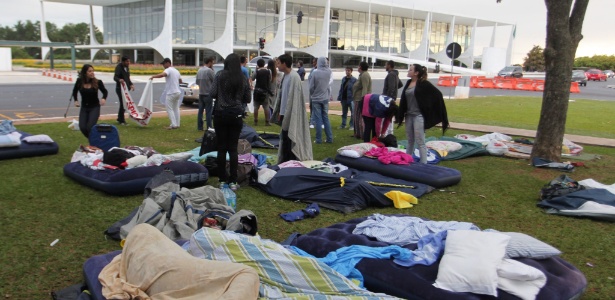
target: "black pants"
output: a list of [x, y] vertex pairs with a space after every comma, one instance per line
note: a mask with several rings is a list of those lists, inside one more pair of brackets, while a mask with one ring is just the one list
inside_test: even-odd
[[278, 158], [280, 163], [292, 160], [299, 160], [296, 156], [292, 151], [292, 140], [289, 138], [288, 131], [282, 130], [281, 133], [281, 145], [282, 149], [281, 154], [282, 157]]
[[[236, 116], [230, 117], [228, 116], [224, 117], [219, 115], [214, 115], [214, 129], [216, 133], [217, 145], [217, 162], [219, 178], [220, 182], [232, 183], [237, 181], [238, 159], [238, 141], [243, 125], [243, 119]], [[230, 174], [227, 175], [226, 170], [226, 154], [228, 152], [229, 156]]]
[[96, 125], [100, 115], [100, 105], [86, 107], [81, 105], [79, 116], [79, 126], [80, 130], [86, 138], [89, 138], [89, 135], [93, 126]]
[[117, 121], [120, 123], [125, 123], [125, 118], [124, 116], [125, 110], [123, 106], [123, 101], [121, 89], [117, 89], [116, 87], [116, 93], [118, 97], [119, 101], [119, 108], [118, 112]]
[[372, 138], [372, 137], [377, 136], [376, 133], [375, 118], [363, 116], [364, 129], [363, 134], [363, 141], [366, 142], [370, 142]]

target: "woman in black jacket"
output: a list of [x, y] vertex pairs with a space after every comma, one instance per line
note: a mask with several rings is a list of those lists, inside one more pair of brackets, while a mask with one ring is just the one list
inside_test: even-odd
[[425, 130], [429, 129], [442, 122], [443, 135], [449, 126], [445, 104], [442, 94], [439, 89], [432, 84], [427, 79], [427, 68], [418, 64], [412, 64], [409, 68], [407, 76], [411, 79], [407, 81], [402, 92], [399, 110], [396, 120], [399, 128], [406, 117], [406, 133], [408, 141], [408, 146], [405, 152], [411, 155], [414, 151], [414, 145], [417, 144], [419, 151], [421, 163], [427, 163], [427, 149], [425, 145]]
[[[224, 69], [216, 74], [210, 94], [212, 98], [216, 99], [214, 107], [214, 126], [217, 142], [217, 160], [219, 179], [221, 187], [227, 183], [230, 189], [235, 190], [239, 187], [237, 183], [238, 155], [238, 141], [243, 125], [243, 104], [248, 104], [251, 100], [251, 92], [249, 84], [246, 79], [241, 70], [240, 57], [233, 53], [228, 55], [224, 61]], [[229, 158], [230, 174], [226, 175], [226, 155], [228, 151]]]
[[[105, 105], [108, 92], [102, 81], [97, 79], [95, 76], [93, 66], [89, 64], [84, 64], [76, 81], [72, 92], [76, 107], [81, 107], [79, 115], [79, 127], [84, 136], [88, 138], [92, 128], [98, 121], [100, 114], [100, 107]], [[78, 91], [81, 96], [82, 102], [80, 106], [77, 95]], [[99, 89], [102, 93], [102, 98], [98, 100], [98, 93]]]

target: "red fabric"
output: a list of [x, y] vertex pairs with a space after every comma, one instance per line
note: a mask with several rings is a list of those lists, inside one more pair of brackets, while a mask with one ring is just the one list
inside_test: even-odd
[[369, 151], [365, 154], [366, 156], [377, 157], [380, 162], [384, 164], [388, 164], [407, 165], [414, 162], [412, 157], [404, 152], [400, 151], [388, 151], [388, 148], [383, 147], [381, 148], [374, 148]]
[[385, 145], [381, 142], [379, 140], [377, 136], [375, 137], [373, 137], [371, 141], [370, 142], [370, 143], [375, 145], [380, 148], [385, 147]]

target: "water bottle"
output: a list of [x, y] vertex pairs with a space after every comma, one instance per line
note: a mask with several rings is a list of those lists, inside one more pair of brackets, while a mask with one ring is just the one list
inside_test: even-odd
[[235, 192], [230, 189], [228, 185], [229, 184], [224, 184], [221, 188], [223, 194], [228, 206], [232, 207], [235, 211], [236, 207], [236, 196]]

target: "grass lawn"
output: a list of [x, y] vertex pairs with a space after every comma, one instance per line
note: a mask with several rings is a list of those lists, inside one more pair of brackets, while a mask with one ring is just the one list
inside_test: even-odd
[[[68, 130], [66, 122], [17, 126], [20, 130], [35, 134], [49, 134], [61, 147], [58, 155], [0, 161], [3, 178], [0, 190], [0, 225], [3, 233], [0, 237], [0, 295], [5, 299], [47, 299], [51, 290], [58, 290], [82, 280], [82, 265], [87, 258], [121, 248], [118, 242], [105, 239], [103, 231], [141, 204], [144, 196], [114, 197], [85, 187], [64, 176], [62, 169], [79, 145], [88, 143], [80, 132]], [[258, 217], [260, 235], [280, 242], [294, 231], [303, 233], [349, 219], [377, 213], [387, 214], [400, 213], [437, 220], [452, 220], [473, 222], [482, 229], [492, 228], [502, 231], [514, 231], [526, 233], [555, 246], [563, 252], [562, 257], [581, 270], [587, 278], [589, 283], [584, 299], [615, 299], [615, 225], [611, 223], [545, 214], [536, 205], [540, 187], [561, 173], [554, 170], [538, 169], [528, 165], [528, 161], [496, 157], [483, 156], [440, 164], [462, 171], [461, 184], [427, 194], [412, 208], [401, 211], [394, 208], [368, 209], [347, 215], [324, 209], [318, 217], [288, 224], [277, 214], [304, 208], [305, 204], [275, 198], [251, 187], [242, 187], [238, 192], [237, 209], [251, 209]], [[528, 111], [538, 108], [539, 100], [520, 98], [505, 98], [447, 101], [451, 121], [462, 122], [531, 127], [537, 115]], [[152, 146], [161, 153], [172, 153], [197, 147], [196, 115], [182, 117], [182, 128], [170, 131], [161, 128], [169, 123], [166, 117], [154, 118], [148, 127], [119, 127], [122, 145]], [[613, 149], [587, 146], [584, 152], [603, 155], [601, 160], [585, 162], [585, 166], [568, 175], [577, 180], [591, 178], [607, 184], [615, 183], [615, 158]], [[600, 114], [608, 114], [607, 108], [594, 110], [591, 119], [595, 124], [585, 124], [580, 120], [569, 126], [567, 131], [575, 134], [588, 133], [596, 128], [595, 136], [615, 137], [615, 132], [604, 123], [612, 119], [614, 106], [610, 106], [610, 119]], [[314, 159], [334, 157], [336, 148], [358, 141], [350, 137], [350, 131], [334, 129], [334, 144], [314, 145]], [[571, 110], [605, 104], [580, 101], [571, 104]], [[278, 131], [278, 127], [258, 126], [257, 130]], [[332, 127], [337, 128], [341, 118], [332, 115]], [[428, 130], [428, 136], [440, 135], [440, 129]], [[61, 240], [53, 248], [48, 245], [55, 239]], [[405, 134], [399, 129], [395, 134], [401, 139]], [[445, 135], [452, 136], [461, 132], [452, 130]], [[209, 184], [217, 184], [217, 178], [211, 178]]]

